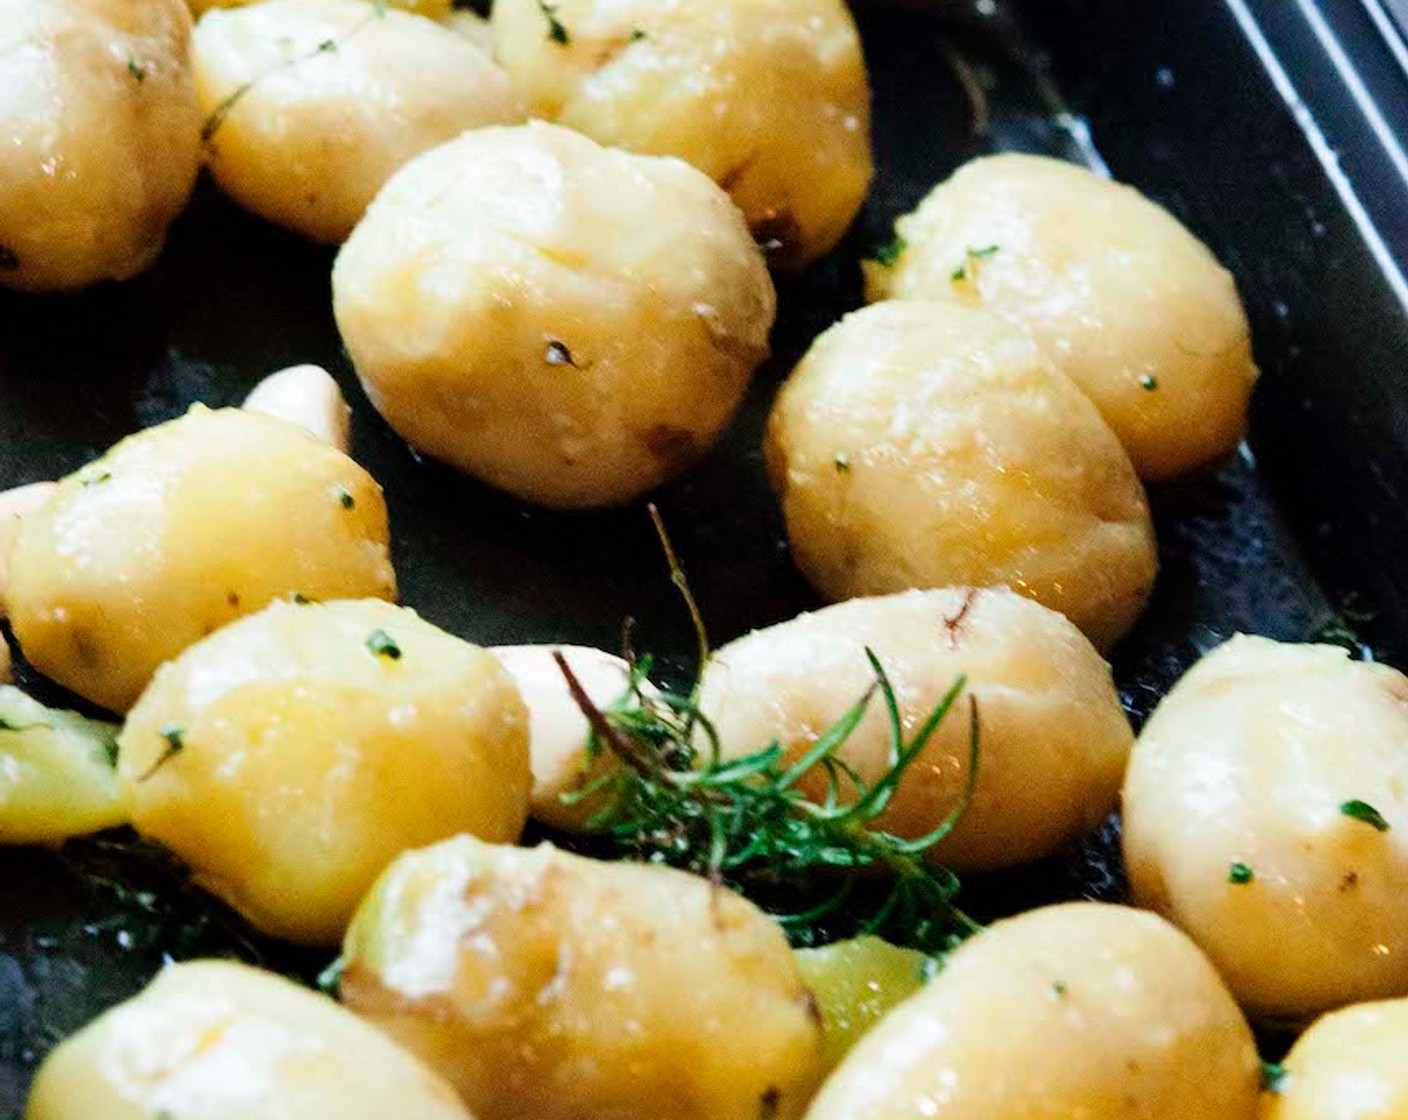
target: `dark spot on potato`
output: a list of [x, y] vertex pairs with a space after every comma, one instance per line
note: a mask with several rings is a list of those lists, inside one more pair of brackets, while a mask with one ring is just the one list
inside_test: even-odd
[[778, 1115], [781, 1101], [781, 1091], [776, 1087], [769, 1087], [761, 1096], [759, 1102], [759, 1120], [772, 1120]]
[[649, 451], [663, 462], [671, 465], [684, 463], [694, 459], [697, 450], [692, 433], [687, 429], [667, 424], [659, 424], [644, 432], [642, 438]]
[[227, 593], [226, 601], [231, 608], [239, 608], [241, 601], [240, 597], [236, 591], [232, 590]]
[[731, 167], [718, 178], [718, 185], [727, 192], [734, 190], [745, 174], [749, 171], [760, 155], [760, 150], [756, 149], [740, 162]]
[[1339, 885], [1339, 892], [1345, 893], [1356, 888], [1359, 882], [1359, 876], [1356, 870], [1350, 870], [1343, 876]]

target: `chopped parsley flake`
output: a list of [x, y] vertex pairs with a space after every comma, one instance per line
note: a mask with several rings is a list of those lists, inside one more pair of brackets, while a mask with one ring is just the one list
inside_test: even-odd
[[1147, 391], [1153, 391], [1157, 389], [1159, 385], [1157, 377], [1150, 374], [1145, 374], [1140, 377], [1139, 382], [1140, 387]]
[[907, 248], [907, 242], [903, 236], [897, 233], [891, 241], [877, 248], [872, 259], [881, 266], [887, 268], [893, 267]]
[[839, 473], [849, 473], [853, 467], [849, 455], [841, 453], [835, 456], [834, 463], [835, 470]]
[[1065, 996], [1068, 990], [1065, 982], [1058, 980], [1051, 983], [1049, 990], [1051, 997], [1055, 999], [1059, 999]]
[[1382, 832], [1388, 832], [1391, 826], [1379, 811], [1365, 801], [1355, 799], [1343, 803], [1340, 807], [1340, 812], [1346, 816], [1369, 825], [1377, 831]]
[[381, 629], [376, 629], [368, 636], [366, 646], [374, 655], [391, 660], [399, 660], [402, 656], [402, 651], [400, 647], [391, 636]]
[[1229, 868], [1228, 882], [1237, 885], [1244, 885], [1251, 882], [1255, 876], [1254, 870], [1244, 862], [1238, 861], [1232, 861]]
[[134, 58], [129, 57], [127, 61], [127, 68], [132, 77], [139, 83], [144, 82], [147, 75], [146, 67]]
[[351, 492], [344, 487], [339, 487], [337, 493], [338, 499], [342, 508], [349, 510], [355, 508], [355, 499]]
[[548, 32], [547, 36], [550, 41], [561, 46], [568, 46], [571, 42], [571, 37], [566, 27], [557, 16], [558, 6], [542, 0], [538, 0], [538, 5], [541, 12], [548, 24]]
[[1282, 1064], [1263, 1062], [1261, 1079], [1263, 1089], [1274, 1094], [1279, 1094], [1289, 1073]]
[[632, 43], [638, 42], [648, 38], [647, 32], [639, 28], [637, 28], [632, 31], [629, 41]]
[[173, 724], [167, 724], [161, 728], [159, 734], [167, 742], [167, 755], [179, 753], [185, 746], [184, 736], [185, 732], [184, 728]]
[[569, 366], [576, 367], [576, 362], [570, 349], [562, 342], [556, 339], [549, 339], [547, 346], [544, 359], [549, 366]]
[[1000, 247], [996, 244], [978, 248], [967, 248], [962, 262], [951, 275], [951, 281], [960, 282], [973, 279], [976, 275], [977, 266], [979, 262], [989, 259], [999, 251]]

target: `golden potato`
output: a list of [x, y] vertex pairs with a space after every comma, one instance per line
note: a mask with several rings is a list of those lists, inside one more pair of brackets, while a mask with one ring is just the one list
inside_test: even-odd
[[844, 0], [561, 0], [550, 6], [535, 0], [496, 0], [491, 19], [496, 54], [537, 115], [556, 120], [605, 144], [650, 154], [676, 156], [696, 166], [727, 189], [774, 260], [785, 265], [802, 265], [830, 250], [847, 230], [866, 194], [873, 170], [870, 142], [870, 98], [859, 36]]
[[483, 50], [436, 22], [397, 11], [378, 12], [362, 0], [265, 0], [250, 6], [205, 14], [195, 31], [195, 65], [199, 98], [206, 125], [208, 167], [220, 187], [245, 208], [312, 239], [335, 244], [345, 240], [389, 175], [411, 158], [473, 127], [521, 122], [527, 114], [506, 76]]
[[18, 689], [5, 684], [0, 687], [0, 844], [48, 844], [127, 823], [129, 811], [127, 791], [122, 787], [115, 768], [117, 727], [82, 717], [76, 713], [47, 708]]
[[[386, 7], [408, 11], [436, 20], [445, 20], [452, 17], [453, 0], [382, 0]], [[231, 8], [245, 6], [260, 0], [187, 0], [191, 11], [198, 16], [212, 8]], [[376, 0], [360, 0], [370, 5]]]
[[161, 250], [168, 226], [186, 205], [199, 165], [199, 119], [189, 58], [191, 19], [182, 0], [0, 0], [0, 58], [4, 59], [4, 81], [0, 91], [0, 286], [32, 291], [74, 290], [103, 280], [124, 280], [145, 269]]
[[604, 753], [589, 765], [585, 751], [590, 732], [587, 720], [574, 700], [552, 654], [561, 652], [593, 703], [604, 711], [626, 695], [630, 672], [625, 660], [592, 648], [572, 646], [525, 645], [490, 649], [513, 677], [528, 708], [530, 720], [530, 747], [533, 784], [529, 813], [534, 819], [567, 831], [586, 831], [590, 819], [606, 806], [605, 796], [591, 796], [575, 803], [564, 802], [564, 795], [581, 790], [612, 767], [614, 756]]
[[806, 1117], [815, 1120], [1253, 1120], [1261, 1067], [1250, 1030], [1211, 965], [1185, 937], [1153, 914], [1088, 902], [1039, 909], [992, 926], [951, 955], [941, 973], [864, 1036], [822, 1088]]
[[974, 160], [933, 190], [917, 210], [897, 223], [899, 257], [888, 267], [874, 262], [866, 267], [871, 300], [897, 297], [947, 300], [992, 311], [1027, 331], [1050, 359], [1093, 400], [1145, 479], [1165, 479], [1230, 454], [1244, 435], [1248, 400], [1256, 377], [1246, 316], [1229, 273], [1175, 218], [1135, 190], [1058, 160], [1026, 155], [1010, 154]]
[[232, 962], [202, 961], [166, 967], [141, 994], [105, 1013], [54, 1050], [38, 1072], [25, 1120], [197, 1120], [472, 1120], [445, 1082], [378, 1032], [331, 1001], [277, 975]]
[[1125, 859], [1135, 899], [1183, 927], [1208, 953], [1241, 1003], [1257, 1016], [1298, 1021], [1346, 1003], [1408, 993], [1408, 752], [1408, 678], [1385, 666], [1352, 662], [1339, 647], [1280, 644], [1261, 638], [1236, 637], [1203, 658], [1161, 702], [1136, 743], [1123, 794]]
[[241, 408], [296, 424], [325, 443], [345, 454], [349, 454], [351, 412], [338, 384], [327, 371], [318, 365], [304, 364], [278, 370], [262, 379], [244, 400]]
[[196, 879], [269, 934], [307, 944], [335, 944], [374, 879], [399, 853], [464, 831], [495, 841], [516, 841], [526, 819], [530, 781], [526, 711], [511, 678], [491, 655], [424, 622], [411, 611], [376, 600], [299, 605], [280, 602], [221, 630], [162, 668], [131, 713], [120, 738], [119, 772], [133, 784], [133, 823], [141, 833], [164, 844], [191, 866]]
[[896, 947], [877, 937], [865, 936], [828, 945], [822, 948], [797, 950], [795, 956], [803, 978], [817, 1001], [823, 1024], [823, 1068], [828, 1072], [836, 1066], [863, 1036], [895, 1006], [921, 988], [936, 963], [919, 951]]
[[1072, 383], [1048, 365], [1021, 332], [984, 312], [950, 304], [895, 301], [852, 313], [820, 337], [785, 384], [772, 410], [765, 447], [770, 476], [781, 501], [794, 559], [814, 587], [832, 601], [921, 587], [1005, 585], [1068, 616], [1103, 650], [1124, 634], [1138, 617], [1152, 587], [1158, 561], [1145, 493], [1113, 433]]
[[454, 9], [439, 18], [443, 25], [468, 38], [471, 42], [492, 53], [493, 47], [492, 31], [487, 20], [474, 11], [467, 9]]
[[470, 133], [414, 160], [392, 178], [337, 258], [333, 279], [335, 312], [345, 343], [374, 406], [410, 444], [529, 501], [553, 507], [591, 507], [625, 502], [679, 472], [706, 451], [729, 421], [767, 347], [776, 304], [772, 282], [737, 210], [713, 183], [683, 163], [608, 150], [561, 127], [535, 124]]
[[342, 999], [446, 1076], [481, 1120], [746, 1120], [799, 1117], [819, 1071], [819, 1034], [816, 1011], [779, 927], [743, 898], [687, 873], [659, 866], [591, 861], [544, 845], [529, 850], [491, 845], [463, 836], [403, 857], [388, 870], [359, 910], [345, 942]]
[[0, 616], [8, 617], [8, 608], [5, 597], [9, 582], [10, 559], [19, 538], [24, 518], [40, 508], [50, 500], [57, 488], [54, 482], [37, 482], [0, 492]]
[[62, 483], [51, 500], [25, 519], [12, 557], [8, 598], [14, 632], [32, 665], [81, 696], [118, 712], [134, 703], [158, 666], [214, 630], [281, 597], [298, 594], [315, 599], [370, 596], [395, 598], [395, 580], [389, 559], [387, 511], [379, 486], [359, 465], [292, 424], [237, 410], [209, 410], [197, 405], [183, 417], [129, 437]]
[[1408, 1114], [1408, 1063], [1403, 1059], [1408, 1050], [1408, 999], [1359, 1004], [1325, 1016], [1300, 1038], [1284, 1061], [1284, 1073], [1277, 1091], [1264, 1096], [1263, 1120], [1399, 1120]]
[[[1105, 662], [1078, 630], [1062, 616], [1007, 590], [946, 589], [848, 601], [751, 634], [717, 650], [706, 667], [700, 698], [728, 756], [750, 754], [777, 740], [793, 760], [800, 757], [862, 697], [875, 678], [864, 651], [872, 648], [895, 689], [907, 735], [917, 728], [962, 675], [968, 687], [905, 776], [878, 824], [900, 837], [917, 838], [935, 830], [960, 802], [969, 777], [969, 697], [977, 701], [980, 714], [980, 768], [972, 802], [956, 829], [928, 853], [936, 861], [960, 870], [985, 870], [1039, 859], [1101, 824], [1115, 804], [1133, 737]], [[889, 769], [890, 730], [883, 702], [876, 696], [862, 722], [835, 754], [871, 784]], [[816, 801], [826, 796], [826, 774], [813, 770], [799, 785]]]

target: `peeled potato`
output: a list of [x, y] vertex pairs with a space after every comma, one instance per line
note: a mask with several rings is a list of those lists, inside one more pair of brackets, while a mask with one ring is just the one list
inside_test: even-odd
[[[971, 700], [977, 703], [980, 717], [979, 774], [970, 807], [952, 833], [928, 852], [932, 859], [959, 870], [984, 870], [1036, 860], [1097, 827], [1113, 810], [1133, 737], [1106, 664], [1080, 632], [1060, 615], [1006, 590], [948, 589], [850, 601], [750, 634], [717, 650], [706, 667], [699, 704], [715, 725], [726, 756], [754, 753], [777, 740], [792, 760], [800, 757], [864, 695], [876, 678], [864, 651], [872, 649], [896, 691], [906, 732], [911, 735], [962, 675], [968, 685], [925, 749], [904, 776], [878, 825], [903, 838], [918, 838], [936, 829], [960, 802], [969, 777]], [[863, 721], [834, 755], [872, 784], [889, 769], [890, 732], [884, 705], [877, 695]], [[817, 802], [826, 797], [826, 775], [817, 769], [798, 785]]]
[[48, 708], [12, 686], [0, 686], [0, 844], [47, 844], [125, 824], [128, 818], [128, 791], [121, 786], [116, 770], [116, 726], [84, 718], [76, 713]]
[[1090, 902], [1039, 909], [992, 926], [952, 954], [937, 977], [864, 1036], [823, 1087], [806, 1116], [816, 1120], [1254, 1120], [1261, 1067], [1250, 1029], [1211, 965], [1185, 937], [1155, 915]]
[[1408, 1114], [1408, 1065], [1403, 1058], [1408, 1049], [1408, 999], [1358, 1004], [1323, 1017], [1301, 1037], [1283, 1063], [1285, 1072], [1276, 1091], [1265, 1096], [1263, 1120], [1395, 1120]]
[[953, 303], [894, 301], [854, 312], [821, 336], [786, 382], [772, 410], [765, 446], [770, 477], [782, 503], [792, 553], [800, 569], [827, 599], [838, 600], [920, 587], [1005, 585], [1067, 616], [1103, 650], [1130, 629], [1150, 593], [1156, 570], [1155, 541], [1145, 494], [1118, 440], [1074, 385], [1050, 366], [1021, 332], [991, 315]]
[[209, 410], [197, 405], [185, 416], [129, 437], [62, 483], [51, 499], [25, 519], [11, 562], [8, 600], [14, 631], [30, 663], [84, 698], [120, 712], [135, 702], [157, 667], [202, 637], [276, 599], [298, 593], [310, 598], [395, 597], [395, 580], [389, 559], [387, 511], [379, 486], [357, 463], [291, 424], [238, 410]]
[[730, 419], [767, 347], [776, 299], [766, 268], [737, 211], [722, 191], [685, 164], [609, 150], [565, 129], [537, 124], [472, 132], [413, 161], [394, 176], [338, 256], [333, 277], [334, 307], [343, 338], [373, 405], [411, 445], [531, 502], [564, 509], [624, 503], [684, 469], [712, 445]]
[[779, 926], [743, 898], [684, 872], [657, 866], [592, 861], [543, 845], [531, 850], [489, 845], [462, 837], [402, 857], [386, 872], [359, 911], [345, 942], [342, 1000], [447, 1076], [480, 1120], [619, 1120], [645, 1116], [684, 1120], [751, 1120], [799, 1117], [818, 1073], [819, 1035], [816, 1011]]
[[498, 841], [516, 841], [525, 822], [530, 784], [526, 711], [510, 677], [490, 654], [428, 624], [408, 610], [375, 600], [301, 605], [278, 603], [211, 636], [162, 668], [129, 716], [120, 739], [120, 773], [133, 784], [133, 822], [138, 831], [170, 848], [191, 867], [197, 880], [271, 935], [306, 944], [335, 944], [375, 877], [401, 852], [463, 832]]
[[4, 58], [4, 80], [0, 89], [0, 286], [29, 291], [74, 290], [103, 280], [124, 280], [144, 270], [162, 249], [168, 225], [185, 206], [199, 167], [199, 116], [189, 58], [191, 20], [182, 0], [0, 0], [0, 58]]
[[381, 186], [406, 161], [469, 128], [522, 121], [527, 114], [505, 75], [481, 48], [431, 20], [393, 10], [378, 13], [362, 0], [265, 0], [237, 10], [211, 12], [202, 18], [195, 32], [195, 62], [201, 109], [206, 120], [207, 162], [218, 185], [241, 205], [270, 220], [316, 240], [338, 244], [348, 236]]
[[443, 1080], [373, 1029], [329, 1000], [276, 975], [233, 962], [203, 961], [166, 967], [142, 993], [101, 1016], [55, 1049], [37, 1073], [25, 1120], [151, 1120], [157, 1118], [216, 1120], [472, 1120]]
[[1207, 951], [1242, 1004], [1259, 1017], [1297, 1021], [1354, 1001], [1408, 993], [1408, 760], [1408, 678], [1385, 666], [1353, 662], [1339, 647], [1280, 644], [1261, 638], [1236, 637], [1203, 658], [1158, 706], [1135, 746], [1123, 794], [1125, 859], [1135, 899], [1179, 924]]
[[491, 18], [496, 54], [536, 113], [610, 145], [650, 154], [676, 156], [696, 166], [728, 190], [773, 260], [797, 266], [824, 254], [840, 240], [862, 203], [873, 172], [870, 144], [870, 99], [859, 35], [844, 0], [564, 0], [549, 6], [534, 0], [496, 0]]
[[24, 518], [40, 508], [51, 498], [57, 488], [54, 482], [36, 482], [0, 492], [0, 613], [8, 617], [8, 609], [5, 599], [9, 581], [10, 558], [18, 541]]
[[1246, 316], [1229, 273], [1176, 219], [1137, 191], [1056, 159], [1009, 154], [972, 161], [937, 187], [914, 213], [897, 222], [899, 256], [890, 266], [874, 263], [867, 268], [869, 298], [920, 298], [988, 309], [1027, 331], [1050, 359], [1093, 400], [1145, 479], [1164, 479], [1229, 455], [1244, 435], [1248, 400], [1256, 377]]
[[337, 383], [327, 371], [317, 365], [305, 364], [279, 370], [262, 379], [245, 399], [242, 406], [246, 410], [274, 417], [298, 425], [330, 446], [347, 455], [350, 447], [350, 410]]
[[[454, 0], [379, 0], [387, 8], [400, 9], [433, 19], [444, 20], [452, 16]], [[231, 8], [245, 6], [260, 0], [186, 0], [195, 16], [214, 8]], [[371, 7], [377, 0], [359, 0]]]
[[895, 1006], [921, 988], [935, 963], [922, 953], [889, 944], [878, 937], [866, 936], [831, 944], [821, 948], [796, 950], [797, 965], [818, 1003], [823, 1025], [823, 1067], [827, 1071], [833, 1070], [858, 1041]]
[[604, 711], [626, 695], [630, 672], [626, 661], [589, 647], [527, 645], [490, 649], [514, 678], [529, 712], [533, 785], [529, 814], [535, 819], [567, 831], [585, 831], [591, 818], [605, 807], [605, 797], [596, 794], [574, 802], [569, 797], [606, 773], [614, 763], [607, 753], [589, 762], [585, 749], [590, 735], [589, 723], [570, 694], [566, 680], [552, 654], [560, 651], [592, 702]]

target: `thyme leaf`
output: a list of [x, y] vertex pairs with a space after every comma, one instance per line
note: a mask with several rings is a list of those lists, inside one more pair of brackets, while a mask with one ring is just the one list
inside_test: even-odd
[[538, 0], [538, 7], [548, 25], [548, 40], [560, 46], [569, 46], [571, 42], [571, 36], [566, 27], [558, 17], [558, 5], [549, 3], [545, 0]]

